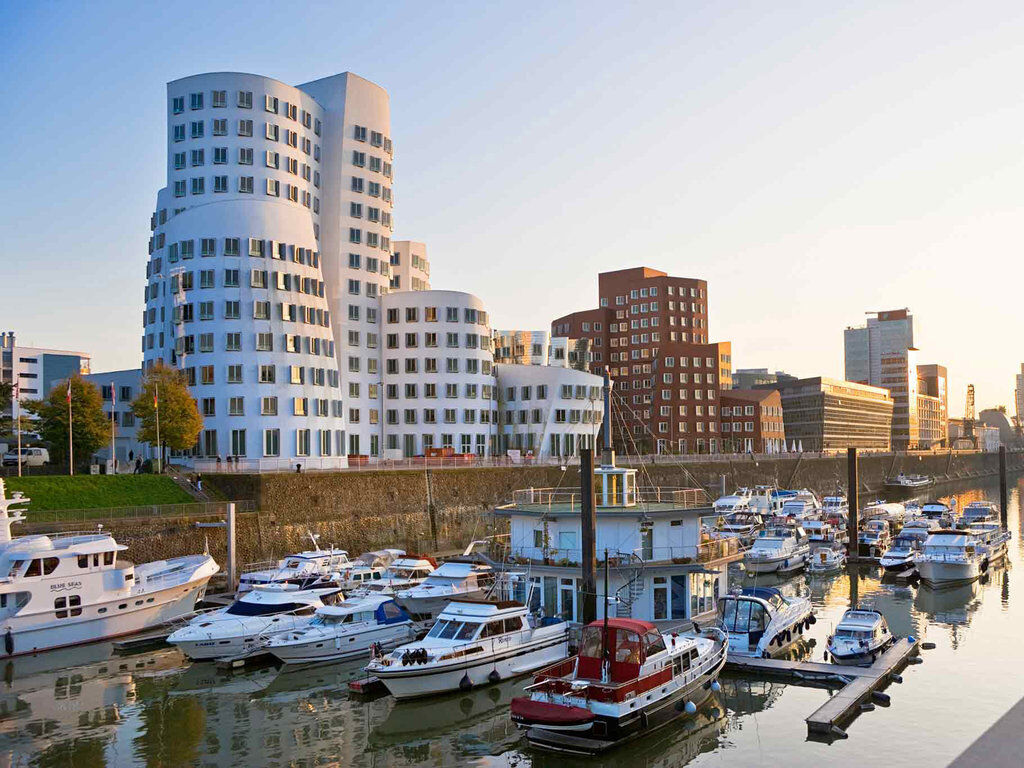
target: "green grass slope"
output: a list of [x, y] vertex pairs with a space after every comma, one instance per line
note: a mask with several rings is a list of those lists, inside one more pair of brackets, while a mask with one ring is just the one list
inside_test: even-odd
[[168, 477], [152, 475], [80, 475], [76, 476], [39, 476], [6, 478], [7, 496], [19, 490], [32, 500], [27, 509], [36, 511], [187, 503], [195, 501]]

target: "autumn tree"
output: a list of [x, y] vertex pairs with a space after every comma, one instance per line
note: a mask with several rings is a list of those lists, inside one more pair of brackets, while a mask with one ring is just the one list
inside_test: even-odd
[[159, 448], [162, 458], [167, 448], [174, 450], [187, 450], [193, 448], [203, 427], [203, 422], [194, 399], [188, 389], [184, 375], [181, 371], [159, 363], [144, 373], [140, 394], [130, 405], [138, 423], [137, 439], [155, 446], [158, 442], [157, 431], [157, 418], [159, 414]]
[[[97, 450], [109, 440], [109, 427], [102, 408], [101, 395], [96, 386], [76, 375], [70, 378], [72, 440], [76, 464], [87, 462]], [[23, 400], [21, 404], [24, 410], [36, 416], [36, 428], [41, 437], [48, 443], [52, 462], [68, 464], [68, 435], [69, 413], [67, 398], [68, 379], [56, 384], [44, 400]]]

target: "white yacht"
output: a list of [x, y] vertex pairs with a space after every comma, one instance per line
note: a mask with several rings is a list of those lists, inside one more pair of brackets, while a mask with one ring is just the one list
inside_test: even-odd
[[243, 594], [255, 586], [276, 583], [289, 583], [308, 586], [319, 581], [337, 580], [338, 574], [353, 566], [346, 550], [334, 548], [320, 549], [317, 545], [317, 536], [309, 534], [315, 548], [294, 554], [279, 560], [275, 566], [258, 568], [240, 574], [237, 596]]
[[889, 523], [885, 520], [880, 518], [876, 518], [868, 521], [858, 533], [858, 539], [857, 544], [859, 557], [878, 560], [890, 548], [891, 538]]
[[415, 631], [411, 618], [389, 596], [372, 596], [346, 600], [335, 605], [327, 605], [316, 609], [314, 616], [305, 627], [275, 635], [269, 639], [266, 648], [268, 652], [286, 664], [295, 664], [338, 661], [356, 658], [364, 658], [371, 652], [383, 652], [414, 639]]
[[725, 515], [734, 512], [748, 510], [750, 501], [753, 495], [751, 489], [743, 487], [738, 489], [735, 493], [722, 496], [715, 500], [713, 506], [716, 513]]
[[834, 663], [844, 665], [868, 665], [874, 662], [877, 657], [896, 641], [880, 611], [852, 608], [846, 611], [837, 626], [834, 634], [828, 638], [828, 653]]
[[167, 642], [176, 646], [192, 660], [205, 660], [238, 657], [263, 651], [271, 635], [296, 629], [308, 624], [316, 609], [343, 599], [343, 595], [337, 587], [317, 587], [304, 589], [295, 584], [273, 583], [256, 586], [238, 598], [229, 606], [198, 615], [167, 638]]
[[777, 525], [760, 532], [749, 550], [744, 554], [743, 561], [746, 571], [753, 574], [770, 573], [786, 573], [798, 570], [804, 567], [810, 550], [806, 535], [800, 526], [781, 526]]
[[966, 530], [941, 529], [932, 532], [923, 544], [921, 552], [915, 559], [919, 574], [924, 581], [932, 586], [963, 584], [973, 582], [979, 578], [988, 565], [984, 547], [974, 534]]
[[916, 536], [904, 535], [902, 531], [892, 542], [878, 561], [880, 566], [888, 573], [901, 574], [909, 577], [916, 568], [915, 559], [921, 550], [922, 540]]
[[778, 589], [773, 587], [754, 587], [744, 589], [722, 597], [718, 603], [718, 624], [729, 636], [729, 655], [752, 657], [769, 657], [778, 655], [803, 637], [803, 632], [816, 622], [809, 599], [801, 597], [784, 597]]
[[758, 532], [764, 528], [764, 519], [759, 513], [747, 510], [731, 513], [719, 519], [711, 533], [712, 538], [738, 538], [742, 543], [747, 544], [751, 542]]
[[564, 658], [567, 654], [568, 623], [553, 617], [534, 623], [525, 606], [517, 601], [486, 601], [460, 600], [451, 603], [442, 611], [428, 634], [423, 640], [401, 646], [389, 654], [372, 660], [366, 670], [378, 677], [396, 698], [405, 699], [463, 690], [525, 674]]
[[[717, 679], [728, 655], [728, 642], [722, 630], [710, 627], [696, 636], [672, 634], [664, 635], [651, 623], [627, 618], [612, 618], [591, 622], [583, 630], [580, 654], [539, 672], [525, 694], [511, 701], [511, 718], [518, 728], [524, 729], [531, 747], [576, 755], [598, 755], [631, 740], [650, 737], [652, 731], [680, 719], [693, 719], [703, 704], [722, 688]], [[627, 757], [621, 764], [631, 764]]]
[[782, 508], [783, 502], [788, 496], [787, 492], [780, 491], [772, 486], [760, 485], [755, 487], [748, 502], [748, 506], [751, 510], [756, 512], [767, 518], [780, 512]]
[[494, 585], [495, 575], [490, 565], [471, 562], [449, 561], [442, 564], [419, 584], [410, 588], [395, 592], [395, 601], [418, 621], [436, 618], [448, 604], [454, 600], [473, 599], [483, 599]]
[[960, 517], [957, 521], [955, 528], [968, 528], [977, 523], [986, 523], [997, 522], [1000, 517], [997, 505], [991, 502], [985, 501], [972, 501], [964, 507]]
[[955, 516], [951, 507], [945, 503], [940, 501], [929, 501], [920, 506], [920, 515], [927, 518], [938, 521], [942, 526], [952, 527]]
[[876, 501], [865, 506], [859, 515], [859, 519], [862, 524], [868, 521], [879, 519], [885, 520], [892, 525], [901, 525], [906, 515], [906, 505], [896, 502], [890, 502]]
[[1006, 558], [1008, 551], [1008, 544], [1011, 538], [1010, 532], [1002, 528], [999, 522], [987, 521], [973, 523], [968, 530], [978, 539], [984, 555], [986, 564], [991, 565], [1001, 562]]
[[802, 525], [808, 537], [808, 542], [812, 549], [818, 546], [832, 546], [836, 544], [845, 544], [848, 540], [848, 534], [845, 529], [836, 526], [826, 520], [805, 520]]
[[57, 533], [11, 537], [11, 525], [25, 520], [24, 511], [10, 509], [31, 502], [19, 492], [6, 499], [4, 483], [0, 478], [0, 631], [3, 635], [5, 655], [10, 656], [90, 642], [136, 633], [181, 617], [194, 611], [196, 603], [204, 596], [208, 581], [220, 568], [209, 554], [191, 555], [137, 565], [118, 558], [126, 548], [99, 528], [92, 532]]
[[351, 567], [337, 574], [337, 583], [346, 594], [383, 578], [387, 568], [395, 559], [405, 555], [404, 550], [396, 549], [386, 549], [363, 553], [353, 562]]
[[933, 484], [934, 480], [929, 476], [918, 474], [907, 475], [901, 472], [894, 477], [886, 478], [885, 485], [889, 487], [905, 489], [909, 489], [925, 487]]
[[777, 516], [790, 519], [799, 522], [816, 517], [821, 511], [821, 505], [817, 498], [811, 491], [804, 489], [793, 493], [784, 500], [781, 511], [777, 513]]
[[394, 560], [384, 571], [379, 579], [374, 578], [349, 593], [349, 597], [363, 597], [373, 595], [384, 595], [393, 596], [398, 592], [409, 589], [420, 584], [432, 573], [437, 569], [437, 563], [433, 558], [421, 555], [407, 554]]

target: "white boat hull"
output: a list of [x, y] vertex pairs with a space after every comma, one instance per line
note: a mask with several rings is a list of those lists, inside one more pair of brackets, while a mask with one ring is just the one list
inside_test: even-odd
[[475, 600], [484, 598], [486, 590], [482, 588], [469, 591], [457, 592], [447, 592], [443, 594], [422, 596], [403, 596], [399, 594], [395, 596], [395, 602], [409, 614], [419, 620], [436, 618], [447, 605], [453, 601], [467, 599]]
[[[156, 627], [193, 612], [197, 603], [204, 595], [210, 577], [206, 576], [186, 583], [151, 592], [114, 598], [82, 607], [82, 616], [35, 623], [28, 627], [17, 627], [15, 616], [2, 630], [11, 632], [12, 652], [5, 654], [11, 656], [100, 641], [133, 634]], [[122, 610], [118, 606], [127, 604]]]
[[267, 651], [286, 664], [301, 664], [338, 661], [357, 658], [369, 658], [370, 647], [376, 643], [379, 651], [388, 651], [413, 639], [414, 633], [410, 624], [403, 624], [384, 625], [336, 637], [320, 637], [305, 642], [285, 641], [280, 637], [267, 646]]
[[981, 567], [980, 562], [976, 560], [960, 562], [956, 561], [944, 561], [924, 559], [917, 561], [916, 565], [921, 579], [930, 585], [943, 585], [966, 584], [977, 580], [981, 575]]
[[762, 574], [775, 573], [786, 573], [798, 570], [805, 567], [808, 554], [807, 552], [795, 552], [785, 556], [772, 558], [744, 559], [744, 567], [748, 573]]
[[224, 619], [215, 622], [210, 632], [202, 633], [197, 631], [177, 640], [173, 634], [168, 639], [169, 643], [176, 646], [189, 658], [197, 661], [219, 659], [253, 654], [258, 651], [265, 651], [266, 642], [271, 636], [305, 627], [311, 620], [310, 616], [267, 616], [263, 621], [253, 622], [249, 616], [244, 624], [239, 620], [239, 634], [225, 634], [222, 622], [232, 620]]
[[503, 656], [502, 652], [464, 661], [458, 661], [440, 666], [435, 664], [402, 666], [398, 665], [388, 668], [376, 668], [372, 671], [378, 676], [396, 699], [408, 699], [457, 691], [467, 688], [463, 680], [467, 677], [471, 688], [496, 682], [494, 672], [501, 681], [523, 675], [563, 659], [568, 655], [567, 637], [564, 632], [554, 636], [548, 636], [534, 641], [526, 647], [518, 646], [509, 651]]

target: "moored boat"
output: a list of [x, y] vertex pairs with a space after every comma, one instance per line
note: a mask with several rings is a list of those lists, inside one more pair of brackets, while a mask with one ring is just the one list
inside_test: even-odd
[[916, 556], [915, 560], [920, 576], [927, 584], [935, 586], [949, 586], [969, 583], [977, 580], [988, 567], [988, 561], [984, 549], [975, 535], [969, 531], [963, 530], [940, 529], [932, 532], [922, 546], [922, 551]]
[[934, 482], [933, 478], [929, 476], [920, 474], [905, 474], [901, 472], [897, 476], [886, 478], [885, 483], [886, 487], [902, 489], [915, 489], [929, 486]]
[[309, 534], [314, 545], [314, 549], [293, 554], [281, 559], [273, 566], [252, 568], [241, 573], [236, 595], [244, 594], [255, 586], [276, 583], [289, 583], [304, 586], [309, 586], [317, 582], [326, 582], [338, 579], [338, 574], [353, 566], [346, 550], [337, 548], [319, 549], [316, 536]]
[[462, 599], [451, 603], [442, 611], [428, 634], [422, 640], [400, 646], [389, 654], [373, 659], [366, 669], [381, 680], [392, 695], [400, 700], [469, 689], [528, 673], [566, 657], [568, 642], [568, 623], [552, 617], [536, 623], [523, 604], [515, 601], [495, 601]]
[[812, 575], [824, 575], [837, 573], [845, 567], [847, 560], [846, 548], [842, 545], [837, 543], [832, 545], [822, 545], [812, 549], [807, 565], [807, 572]]
[[450, 561], [443, 563], [419, 584], [395, 593], [395, 601], [418, 621], [435, 618], [452, 601], [484, 598], [495, 582], [494, 570], [489, 565], [473, 562]]
[[857, 549], [858, 557], [877, 560], [889, 549], [891, 542], [889, 523], [883, 519], [877, 518], [868, 521], [858, 533]]
[[828, 638], [828, 653], [834, 663], [842, 665], [867, 665], [873, 663], [877, 657], [896, 641], [883, 615], [875, 610], [852, 608], [846, 611], [837, 626], [835, 633]]
[[697, 636], [671, 634], [665, 637], [653, 624], [633, 619], [611, 618], [592, 622], [584, 628], [580, 654], [539, 672], [528, 689], [529, 695], [512, 700], [511, 717], [517, 726], [526, 729], [526, 738], [533, 747], [556, 752], [583, 755], [601, 754], [681, 718], [693, 717], [704, 702], [720, 687], [716, 681], [728, 654], [728, 637], [718, 628], [709, 628]]
[[722, 597], [718, 604], [718, 627], [728, 634], [729, 651], [731, 655], [749, 657], [770, 657], [780, 655], [793, 644], [799, 641], [807, 629], [816, 622], [809, 599], [801, 597], [786, 597], [775, 587], [754, 587], [743, 589]]
[[433, 558], [421, 555], [411, 554], [403, 554], [386, 567], [379, 579], [375, 578], [350, 592], [349, 597], [362, 597], [376, 594], [392, 596], [398, 592], [409, 589], [420, 584], [432, 573], [437, 569], [437, 563]]
[[747, 573], [761, 574], [766, 573], [788, 573], [803, 568], [810, 551], [806, 535], [801, 527], [776, 525], [760, 532], [749, 550], [744, 554], [743, 561]]

